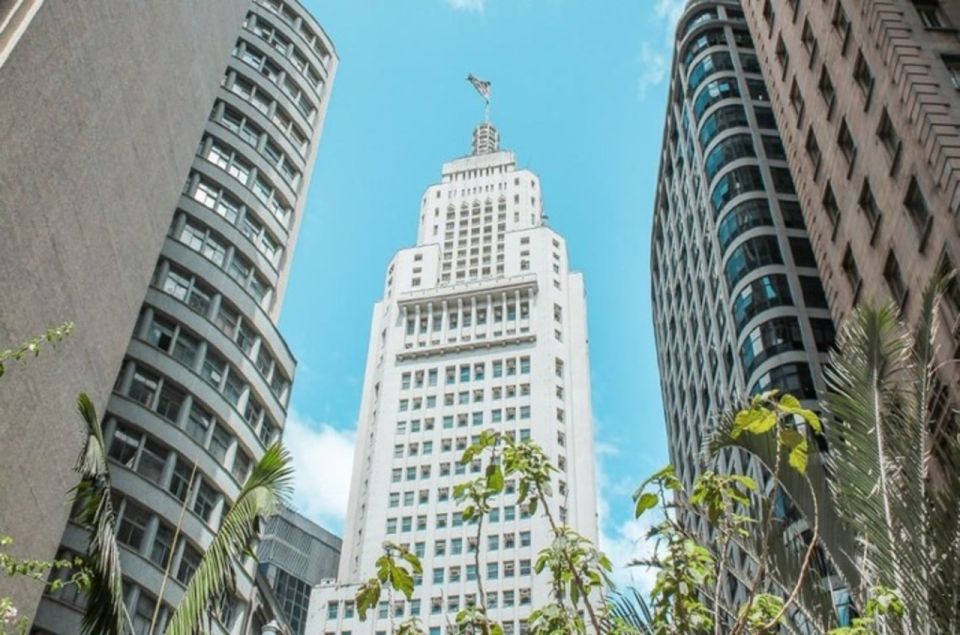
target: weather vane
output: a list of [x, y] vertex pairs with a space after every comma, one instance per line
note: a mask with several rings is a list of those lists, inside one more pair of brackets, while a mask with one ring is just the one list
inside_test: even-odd
[[479, 79], [471, 73], [466, 78], [473, 86], [484, 100], [485, 102], [485, 123], [489, 124], [490, 118], [490, 108], [491, 86], [491, 82]]

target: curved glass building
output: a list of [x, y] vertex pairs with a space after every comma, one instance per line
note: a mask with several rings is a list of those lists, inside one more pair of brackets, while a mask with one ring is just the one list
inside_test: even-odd
[[[718, 415], [731, 410], [746, 397], [773, 388], [795, 395], [813, 409], [823, 386], [820, 370], [835, 333], [784, 151], [751, 38], [738, 1], [690, 1], [678, 24], [655, 210], [652, 246], [653, 307], [663, 401], [672, 463], [688, 489], [702, 467], [701, 448]], [[758, 462], [731, 448], [720, 453], [720, 469], [749, 475], [772, 488]], [[780, 520], [785, 531], [801, 537], [807, 525], [785, 510]], [[737, 581], [730, 579], [727, 590], [729, 602], [742, 592]], [[740, 562], [746, 572], [751, 563]], [[706, 525], [698, 530], [709, 536]]]
[[[159, 633], [230, 505], [265, 449], [279, 438], [285, 420], [295, 360], [276, 327], [337, 61], [332, 44], [318, 23], [299, 4], [277, 0], [256, 0], [246, 15], [180, 197], [103, 420], [112, 478], [128, 607], [136, 633], [146, 633], [159, 600]], [[269, 617], [268, 607], [257, 600], [253, 561], [237, 580], [236, 594], [223, 597], [215, 613], [215, 633], [258, 633]], [[70, 590], [46, 597], [35, 621], [41, 632], [76, 633], [82, 599]], [[71, 523], [63, 536], [63, 553], [83, 552], [87, 536]], [[161, 581], [167, 569], [171, 575], [160, 599]]]

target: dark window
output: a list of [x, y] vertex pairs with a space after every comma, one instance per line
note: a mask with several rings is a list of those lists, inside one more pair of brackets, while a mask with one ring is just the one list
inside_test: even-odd
[[759, 236], [748, 240], [736, 248], [731, 254], [725, 266], [725, 275], [728, 285], [731, 289], [746, 275], [751, 271], [763, 266], [782, 263], [782, 257], [777, 239], [771, 236]]
[[687, 52], [684, 56], [684, 65], [689, 66], [692, 61], [702, 51], [713, 46], [726, 44], [723, 30], [710, 30], [702, 33], [695, 38], [688, 46]]
[[721, 132], [728, 129], [736, 127], [744, 127], [749, 126], [745, 111], [741, 105], [736, 104], [719, 108], [703, 121], [699, 134], [699, 140], [702, 148], [706, 148], [713, 139]]
[[924, 236], [930, 221], [930, 212], [923, 195], [917, 182], [915, 177], [912, 177], [904, 203], [910, 217], [918, 231]]
[[828, 307], [826, 296], [823, 287], [819, 278], [811, 276], [799, 276], [802, 293], [805, 305], [809, 308], [820, 308], [827, 309]]
[[932, 29], [944, 28], [946, 24], [940, 9], [938, 0], [914, 0], [915, 7], [920, 18], [925, 28]]
[[724, 99], [739, 97], [740, 93], [736, 78], [729, 77], [718, 79], [709, 83], [703, 88], [694, 101], [693, 110], [694, 114], [698, 120], [707, 109], [714, 104]]
[[751, 99], [756, 101], [769, 102], [769, 94], [765, 82], [762, 80], [748, 79], [747, 84], [748, 89]]
[[825, 213], [830, 220], [833, 227], [836, 227], [840, 221], [840, 211], [835, 196], [832, 185], [828, 182], [825, 188], [821, 203]]
[[899, 150], [900, 144], [900, 139], [886, 109], [881, 112], [881, 117], [876, 134], [891, 157], [895, 157]]
[[800, 237], [790, 237], [789, 241], [792, 255], [794, 260], [794, 264], [799, 267], [816, 267], [816, 260], [810, 242], [806, 238]]
[[789, 169], [785, 168], [773, 167], [770, 169], [773, 180], [774, 187], [777, 193], [791, 195], [795, 194], [795, 188]]
[[783, 73], [785, 73], [789, 64], [789, 55], [781, 34], [778, 38], [775, 50], [775, 56], [780, 66]]
[[821, 151], [812, 126], [810, 126], [805, 143], [805, 149], [808, 157], [812, 165], [814, 175], [818, 172], [821, 161]]
[[711, 199], [714, 209], [714, 213], [718, 214], [730, 200], [741, 194], [753, 191], [764, 191], [764, 184], [758, 167], [750, 165], [736, 168], [722, 176], [717, 182], [711, 195]]
[[833, 321], [829, 319], [819, 318], [810, 318], [810, 324], [813, 334], [816, 347], [819, 352], [827, 352], [834, 346], [836, 333]]
[[773, 222], [766, 199], [754, 199], [743, 202], [730, 210], [719, 224], [717, 231], [721, 252], [725, 252], [731, 243], [739, 236], [750, 229], [761, 226], [772, 226]]
[[868, 179], [865, 176], [858, 202], [860, 207], [866, 216], [871, 229], [875, 229], [880, 219], [881, 213], [872, 192]]
[[844, 274], [855, 294], [859, 289], [861, 281], [859, 270], [853, 255], [849, 244], [848, 243], [842, 262], [842, 267]]
[[805, 363], [791, 363], [772, 369], [760, 377], [754, 384], [750, 391], [753, 396], [772, 389], [776, 389], [785, 394], [790, 394], [800, 399], [817, 399], [817, 394], [809, 368]]
[[854, 78], [860, 88], [868, 99], [873, 87], [874, 81], [872, 73], [861, 51], [857, 56], [853, 71]]
[[783, 221], [786, 227], [798, 229], [805, 229], [805, 224], [801, 208], [799, 202], [794, 201], [778, 200]]
[[808, 19], [805, 18], [801, 34], [801, 41], [804, 48], [812, 59], [816, 52], [817, 48], [817, 41], [809, 22]]
[[884, 267], [883, 275], [891, 292], [893, 298], [901, 307], [907, 298], [907, 288], [904, 282], [899, 264], [894, 252], [891, 250], [888, 254]]
[[824, 64], [818, 83], [818, 90], [829, 110], [835, 99], [835, 89], [833, 83], [826, 66]]
[[720, 170], [729, 163], [739, 158], [752, 158], [756, 156], [750, 134], [728, 136], [721, 141], [710, 151], [705, 160], [705, 172], [708, 180], [712, 180]]
[[837, 139], [838, 146], [846, 159], [848, 163], [852, 164], [856, 156], [856, 146], [854, 140], [845, 120], [842, 120], [840, 126]]
[[741, 290], [733, 300], [733, 318], [738, 332], [754, 317], [769, 308], [780, 306], [792, 306], [793, 302], [786, 276], [782, 274], [773, 274], [764, 276], [752, 281]]
[[943, 56], [942, 58], [950, 76], [952, 82], [955, 88], [960, 89], [960, 56]]
[[715, 52], [706, 56], [691, 69], [689, 76], [688, 89], [691, 93], [695, 91], [700, 84], [709, 76], [717, 72], [733, 69], [733, 65], [732, 60], [729, 54], [725, 52]]
[[761, 137], [765, 153], [769, 160], [785, 160], [786, 158], [785, 150], [778, 136], [765, 135]]
[[948, 280], [944, 294], [944, 299], [956, 315], [960, 310], [960, 284], [957, 279], [957, 272], [948, 253], [944, 251], [941, 257], [937, 273], [940, 276]]
[[797, 318], [791, 316], [772, 319], [761, 324], [752, 330], [747, 336], [740, 350], [741, 361], [744, 367], [745, 375], [749, 376], [759, 366], [769, 358], [784, 352], [800, 350], [804, 348], [800, 326]]
[[777, 126], [776, 119], [771, 109], [766, 107], [755, 107], [754, 112], [758, 126], [763, 129], [777, 130]]
[[742, 68], [745, 73], [751, 73], [760, 74], [761, 72], [760, 66], [756, 55], [751, 53], [741, 53], [740, 56], [741, 64]]

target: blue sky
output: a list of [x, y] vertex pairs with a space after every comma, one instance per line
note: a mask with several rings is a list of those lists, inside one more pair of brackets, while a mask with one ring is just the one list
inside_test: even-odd
[[437, 180], [443, 161], [468, 153], [471, 129], [482, 117], [482, 102], [464, 78], [470, 72], [493, 82], [492, 120], [500, 129], [502, 146], [517, 153], [519, 163], [540, 175], [551, 225], [567, 238], [572, 267], [584, 272], [587, 283], [593, 396], [598, 449], [603, 545], [618, 562], [628, 560], [643, 529], [631, 520], [630, 492], [646, 475], [666, 463], [666, 445], [650, 312], [649, 240], [669, 68], [671, 32], [684, 0], [305, 0], [334, 41], [340, 60], [280, 325], [299, 362], [287, 435], [298, 465], [297, 507], [336, 532], [342, 528], [372, 306], [382, 293], [385, 266], [395, 250], [415, 243], [419, 200], [424, 189]]

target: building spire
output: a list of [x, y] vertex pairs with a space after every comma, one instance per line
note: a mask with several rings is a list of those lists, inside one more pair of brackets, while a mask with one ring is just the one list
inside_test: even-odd
[[471, 74], [467, 75], [467, 79], [485, 101], [484, 122], [476, 127], [473, 132], [472, 155], [479, 155], [499, 152], [499, 132], [490, 122], [490, 99], [492, 90], [490, 81], [482, 80]]

